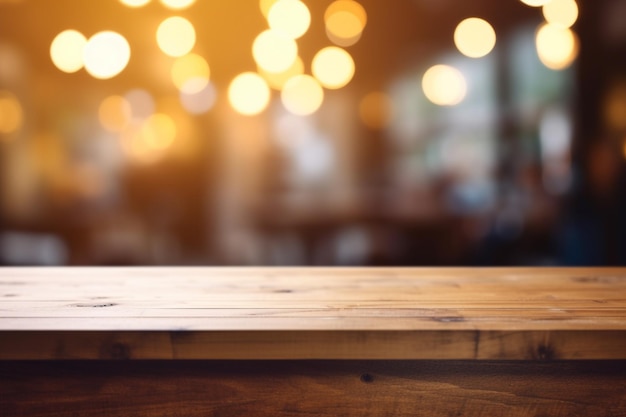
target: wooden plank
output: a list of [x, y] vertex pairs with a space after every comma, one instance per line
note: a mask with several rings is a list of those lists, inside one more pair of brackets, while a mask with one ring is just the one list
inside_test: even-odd
[[246, 351], [249, 359], [274, 358], [294, 359], [314, 358], [407, 359], [513, 359], [541, 357], [540, 350], [547, 356], [568, 359], [626, 359], [626, 268], [224, 268], [0, 268], [0, 359], [101, 358], [115, 342], [128, 348], [133, 354], [119, 356], [145, 358], [242, 358]]
[[246, 417], [322, 416], [467, 417], [626, 417], [626, 362], [554, 362], [550, 363], [446, 361], [441, 362], [375, 361], [308, 361], [222, 362], [202, 361], [74, 362], [0, 362], [0, 415], [42, 417], [72, 416], [145, 417], [169, 415], [191, 417], [219, 416]]

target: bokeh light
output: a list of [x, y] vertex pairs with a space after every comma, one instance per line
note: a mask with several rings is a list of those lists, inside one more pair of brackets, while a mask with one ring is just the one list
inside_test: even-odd
[[171, 73], [172, 80], [174, 84], [179, 90], [189, 94], [193, 94], [198, 92], [205, 88], [208, 83], [210, 75], [210, 69], [208, 64], [202, 56], [193, 53], [177, 58], [172, 66]]
[[290, 68], [285, 71], [278, 73], [274, 73], [266, 71], [259, 67], [259, 72], [267, 82], [271, 88], [281, 91], [287, 81], [294, 76], [304, 74], [304, 64], [301, 58], [298, 56]]
[[569, 67], [578, 55], [579, 45], [578, 39], [573, 31], [567, 28], [563, 28], [549, 24], [543, 24], [538, 30], [536, 36], [536, 44], [538, 56], [543, 64], [547, 67], [554, 70], [561, 70]]
[[155, 102], [153, 96], [147, 91], [143, 89], [137, 88], [129, 91], [124, 95], [124, 99], [128, 102], [131, 110], [131, 117], [136, 120], [142, 120], [151, 116], [155, 111]]
[[205, 113], [211, 110], [215, 104], [217, 97], [216, 90], [213, 84], [209, 82], [204, 88], [197, 92], [193, 93], [188, 93], [184, 91], [180, 91], [180, 101], [184, 109], [188, 112], [196, 115]]
[[519, 0], [523, 3], [529, 6], [534, 7], [539, 7], [544, 5], [550, 2], [552, 0]]
[[496, 34], [492, 26], [485, 20], [473, 17], [466, 19], [459, 23], [454, 32], [454, 41], [457, 48], [463, 55], [473, 58], [477, 58], [482, 57], [490, 53], [496, 44]]
[[294, 39], [298, 38], [305, 34], [309, 28], [311, 21], [311, 16], [308, 8], [301, 0], [278, 0], [271, 8], [268, 15], [268, 22], [271, 29], [276, 30], [281, 30]]
[[329, 5], [325, 12], [324, 18], [327, 36], [334, 43], [340, 46], [351, 46], [359, 40], [367, 22], [367, 15], [364, 8], [358, 2], [351, 0], [337, 0]]
[[376, 91], [368, 93], [360, 102], [359, 107], [359, 115], [363, 124], [370, 128], [375, 130], [387, 127], [391, 121], [393, 113], [393, 107], [391, 99], [388, 95], [383, 92]]
[[55, 66], [60, 70], [67, 73], [73, 73], [80, 70], [84, 66], [83, 53], [87, 40], [83, 34], [75, 30], [65, 30], [58, 34], [51, 43], [50, 50], [50, 56]]
[[245, 72], [237, 76], [232, 80], [228, 90], [228, 95], [229, 101], [234, 110], [243, 115], [254, 115], [263, 111], [269, 103], [270, 95], [270, 90], [265, 80], [258, 74], [251, 72]]
[[152, 0], [118, 0], [124, 5], [132, 8], [136, 8], [144, 6], [150, 2]]
[[578, 18], [578, 12], [579, 14], [578, 6], [575, 0], [552, 0], [541, 8], [545, 19], [548, 23], [564, 28], [569, 28], [575, 23]]
[[320, 82], [325, 87], [331, 89], [337, 89], [342, 87], [349, 83], [354, 76], [355, 66], [353, 59], [347, 51], [338, 47], [332, 46], [321, 49], [314, 57], [312, 63], [312, 70], [313, 74]]
[[130, 46], [127, 40], [121, 34], [111, 31], [103, 31], [95, 34], [88, 40], [83, 50], [83, 55], [84, 65], [87, 72], [94, 77], [100, 79], [109, 79], [121, 73], [126, 67], [130, 59], [131, 53]]
[[281, 100], [285, 108], [292, 114], [303, 116], [312, 114], [320, 108], [324, 98], [324, 93], [322, 87], [316, 79], [308, 75], [297, 75], [288, 80], [281, 93]]
[[288, 69], [292, 66], [298, 55], [298, 48], [295, 40], [289, 37], [280, 31], [270, 30], [264, 31], [258, 35], [254, 41], [252, 49], [254, 59], [258, 66], [269, 72], [279, 73]]
[[184, 9], [189, 7], [195, 3], [195, 0], [160, 0], [161, 4], [170, 9], [177, 10], [179, 10]]
[[123, 131], [127, 127], [130, 122], [132, 113], [130, 104], [124, 97], [117, 95], [111, 95], [102, 101], [99, 107], [98, 114], [101, 125], [108, 131], [118, 133]]
[[174, 16], [164, 20], [158, 27], [156, 36], [158, 45], [162, 52], [169, 56], [176, 57], [182, 56], [190, 52], [194, 47], [196, 40], [196, 33], [193, 25], [185, 18], [178, 16]]
[[464, 76], [459, 70], [451, 66], [445, 65], [435, 65], [426, 71], [422, 79], [422, 87], [425, 95], [432, 103], [442, 106], [453, 106], [459, 104], [465, 98], [467, 91], [467, 84]]
[[22, 107], [17, 97], [12, 93], [8, 91], [0, 91], [0, 134], [10, 134], [15, 132], [22, 126], [24, 117]]
[[142, 127], [141, 132], [144, 141], [148, 147], [154, 150], [163, 150], [169, 147], [174, 142], [176, 135], [176, 125], [170, 116], [160, 113], [155, 113], [146, 119]]

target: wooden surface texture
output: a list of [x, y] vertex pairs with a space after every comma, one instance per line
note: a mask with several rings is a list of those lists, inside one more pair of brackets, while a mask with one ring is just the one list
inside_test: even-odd
[[0, 268], [0, 359], [412, 359], [626, 359], [626, 268], [235, 268], [188, 267], [177, 268]]
[[626, 417], [626, 361], [567, 362], [387, 361], [147, 361], [74, 361], [0, 362], [0, 416], [58, 417], [62, 416], [85, 417], [137, 417], [176, 416], [195, 417], [218, 416], [239, 417], [310, 417], [314, 416], [375, 417]]

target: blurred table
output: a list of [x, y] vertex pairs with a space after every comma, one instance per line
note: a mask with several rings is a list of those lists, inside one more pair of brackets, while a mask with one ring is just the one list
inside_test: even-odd
[[304, 415], [379, 416], [626, 416], [626, 268], [486, 268], [183, 268], [0, 268], [0, 416], [162, 416], [300, 416]]

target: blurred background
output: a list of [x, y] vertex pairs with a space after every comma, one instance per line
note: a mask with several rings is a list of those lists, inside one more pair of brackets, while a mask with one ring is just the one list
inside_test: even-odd
[[626, 237], [624, 172], [626, 151], [626, 1], [622, 0], [357, 0], [101, 0], [0, 0], [0, 265], [626, 265]]

